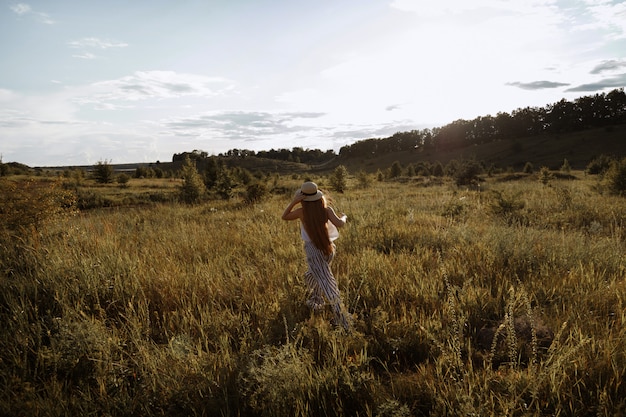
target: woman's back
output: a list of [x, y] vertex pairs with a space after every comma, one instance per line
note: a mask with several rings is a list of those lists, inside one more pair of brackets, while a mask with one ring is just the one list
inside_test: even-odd
[[302, 222], [305, 230], [312, 243], [321, 251], [328, 255], [333, 251], [332, 245], [326, 224], [328, 221], [328, 214], [324, 198], [314, 201], [302, 201], [302, 209], [303, 213]]

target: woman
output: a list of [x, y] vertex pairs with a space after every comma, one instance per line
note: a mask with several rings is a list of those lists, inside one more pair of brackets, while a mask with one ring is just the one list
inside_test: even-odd
[[[305, 274], [306, 283], [309, 290], [309, 297], [306, 304], [315, 311], [320, 311], [324, 306], [324, 296], [332, 307], [336, 322], [346, 330], [350, 327], [348, 317], [342, 310], [339, 289], [335, 278], [330, 268], [335, 252], [334, 240], [339, 236], [336, 227], [343, 227], [348, 219], [344, 213], [340, 218], [332, 208], [327, 206], [324, 195], [313, 182], [305, 182], [281, 215], [283, 220], [294, 220], [299, 219], [301, 223], [301, 236], [304, 241], [304, 247], [307, 259], [308, 269]], [[301, 207], [295, 208], [299, 202]]]

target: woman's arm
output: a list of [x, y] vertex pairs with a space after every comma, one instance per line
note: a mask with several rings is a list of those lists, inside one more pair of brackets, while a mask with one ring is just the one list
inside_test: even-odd
[[346, 224], [347, 220], [347, 215], [343, 214], [342, 215], [341, 217], [338, 217], [334, 210], [330, 207], [327, 207], [327, 211], [329, 220], [337, 227], [342, 227]]
[[301, 206], [294, 210], [295, 206], [302, 201], [305, 196], [301, 193], [297, 193], [289, 204], [284, 211], [282, 215], [282, 220], [293, 220], [301, 218], [302, 212]]

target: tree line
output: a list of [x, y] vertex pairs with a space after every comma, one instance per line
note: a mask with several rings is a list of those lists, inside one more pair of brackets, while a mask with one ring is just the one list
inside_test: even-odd
[[[333, 150], [323, 151], [319, 149], [305, 149], [301, 147], [295, 147], [290, 150], [285, 148], [277, 149], [271, 149], [268, 151], [256, 151], [245, 149], [232, 149], [224, 153], [220, 153], [217, 157], [242, 158], [246, 158], [253, 157], [308, 164], [321, 164], [337, 156]], [[211, 158], [206, 151], [195, 150], [191, 152], [185, 152], [173, 155], [172, 162], [182, 162], [188, 157], [192, 160], [205, 160]]]
[[623, 88], [604, 93], [582, 97], [572, 101], [563, 99], [553, 104], [542, 107], [527, 107], [518, 109], [510, 113], [500, 112], [495, 116], [480, 116], [472, 120], [460, 119], [441, 127], [396, 133], [390, 137], [383, 139], [367, 139], [342, 147], [339, 156], [371, 156], [379, 154], [426, 149], [448, 150], [507, 139], [517, 139], [544, 134], [557, 134], [578, 131], [591, 128], [604, 127], [626, 122], [626, 95]]

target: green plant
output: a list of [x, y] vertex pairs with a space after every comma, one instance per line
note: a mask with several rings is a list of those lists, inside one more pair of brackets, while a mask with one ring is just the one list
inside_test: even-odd
[[249, 204], [261, 202], [268, 194], [267, 186], [263, 183], [256, 182], [258, 183], [253, 183], [247, 186], [246, 189], [245, 202]]
[[596, 175], [605, 173], [610, 167], [613, 160], [612, 158], [603, 154], [590, 161], [586, 168], [586, 172], [592, 175]]
[[554, 176], [550, 169], [544, 166], [540, 168], [538, 175], [538, 181], [544, 185], [548, 185], [551, 180], [552, 180]]
[[366, 172], [362, 170], [357, 173], [357, 177], [359, 186], [361, 189], [365, 189], [369, 188], [372, 184], [372, 179], [370, 175]]
[[104, 161], [100, 160], [93, 167], [93, 171], [92, 175], [96, 182], [104, 184], [112, 183], [114, 178], [114, 172], [113, 167], [109, 161], [105, 160]]
[[180, 193], [182, 201], [190, 204], [199, 202], [204, 195], [206, 190], [203, 181], [197, 170], [195, 161], [193, 161], [186, 155], [182, 169], [182, 174], [183, 184], [182, 182]]
[[76, 195], [71, 191], [64, 189], [62, 182], [58, 180], [50, 181], [43, 181], [30, 179], [14, 181], [3, 178], [0, 182], [0, 229], [22, 233], [31, 228], [38, 229], [59, 215], [73, 213], [76, 208]]
[[213, 188], [222, 199], [227, 200], [232, 198], [234, 191], [235, 185], [235, 181], [233, 177], [227, 169], [221, 169], [217, 174], [217, 178]]
[[441, 177], [445, 175], [445, 171], [443, 165], [440, 163], [442, 162], [437, 161], [434, 165], [432, 169], [432, 174], [437, 177]]
[[488, 207], [491, 212], [497, 216], [505, 219], [509, 222], [516, 218], [520, 217], [520, 211], [525, 207], [525, 203], [521, 198], [521, 194], [519, 193], [512, 194], [497, 190], [490, 190], [488, 203]]
[[347, 168], [343, 165], [339, 165], [333, 172], [330, 179], [330, 183], [332, 188], [339, 193], [343, 193], [347, 189], [348, 173]]
[[119, 175], [118, 175], [116, 179], [117, 183], [122, 187], [127, 187], [130, 180], [130, 176], [124, 173], [123, 173]]
[[390, 178], [396, 178], [402, 175], [403, 168], [402, 167], [399, 161], [394, 161], [390, 168], [389, 175]]
[[620, 195], [626, 194], [626, 157], [620, 160], [616, 160], [611, 163], [610, 167], [606, 173], [605, 177], [605, 181], [608, 189], [611, 194]]
[[459, 168], [455, 170], [453, 175], [457, 186], [468, 185], [477, 185], [479, 178], [478, 176], [484, 171], [478, 162], [474, 161], [465, 161]]
[[455, 198], [448, 201], [445, 205], [443, 209], [442, 215], [448, 217], [453, 218], [457, 218], [462, 215], [465, 209], [462, 201]]

